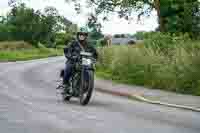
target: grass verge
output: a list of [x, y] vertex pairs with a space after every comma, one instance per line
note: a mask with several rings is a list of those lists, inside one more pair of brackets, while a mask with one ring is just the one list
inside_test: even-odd
[[60, 48], [55, 49], [51, 48], [46, 48], [44, 45], [40, 44], [39, 43], [37, 48], [35, 47], [31, 44], [27, 42], [23, 41], [3, 41], [1, 42], [0, 43], [0, 62], [14, 61], [18, 61], [29, 60], [43, 58], [51, 57], [55, 56], [59, 56], [63, 54], [63, 49], [58, 49]]
[[64, 55], [63, 54], [63, 50], [61, 49], [55, 49], [39, 48], [35, 48], [33, 49], [16, 50], [8, 50], [0, 51], [0, 60], [1, 62], [12, 61], [20, 61], [36, 59], [51, 57]]

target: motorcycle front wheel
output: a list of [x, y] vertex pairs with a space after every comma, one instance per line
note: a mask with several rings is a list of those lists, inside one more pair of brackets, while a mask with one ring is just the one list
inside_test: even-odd
[[[80, 104], [83, 105], [83, 106], [88, 104], [92, 96], [94, 85], [94, 71], [88, 70], [86, 72], [82, 73], [81, 83], [80, 92]], [[84, 77], [88, 76], [87, 77], [87, 78]], [[88, 75], [85, 75], [86, 74]]]

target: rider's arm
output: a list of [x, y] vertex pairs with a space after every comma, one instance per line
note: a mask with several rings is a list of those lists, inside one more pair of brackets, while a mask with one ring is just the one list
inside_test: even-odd
[[71, 58], [72, 57], [73, 47], [74, 46], [73, 43], [72, 41], [72, 43], [68, 45], [68, 46], [64, 48], [64, 54], [67, 59]]
[[67, 45], [69, 46], [64, 49], [65, 57], [69, 60], [73, 62], [76, 62], [78, 58], [76, 57], [78, 57], [77, 54], [76, 49], [75, 51], [76, 47], [76, 42], [73, 42], [69, 45]]
[[96, 60], [98, 59], [98, 54], [97, 50], [93, 47], [91, 47], [93, 52], [93, 55]]

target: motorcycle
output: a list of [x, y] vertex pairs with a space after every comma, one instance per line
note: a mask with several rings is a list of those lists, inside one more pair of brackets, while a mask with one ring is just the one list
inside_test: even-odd
[[[87, 105], [91, 99], [94, 87], [94, 66], [96, 61], [95, 60], [92, 56], [92, 54], [87, 52], [81, 52], [77, 62], [75, 64], [75, 69], [73, 69], [72, 75], [70, 78], [70, 86], [66, 88], [63, 88], [62, 82], [58, 87], [58, 88], [63, 90], [63, 92], [61, 94], [64, 101], [71, 101], [69, 100], [73, 97], [79, 98], [80, 100], [80, 104], [83, 105]], [[64, 72], [62, 69], [60, 75], [62, 80], [63, 80]]]

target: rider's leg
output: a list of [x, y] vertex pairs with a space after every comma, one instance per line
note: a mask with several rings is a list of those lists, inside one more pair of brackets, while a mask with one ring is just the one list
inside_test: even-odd
[[64, 72], [64, 77], [63, 84], [69, 85], [69, 80], [72, 74], [73, 65], [69, 62], [66, 62], [66, 64]]

